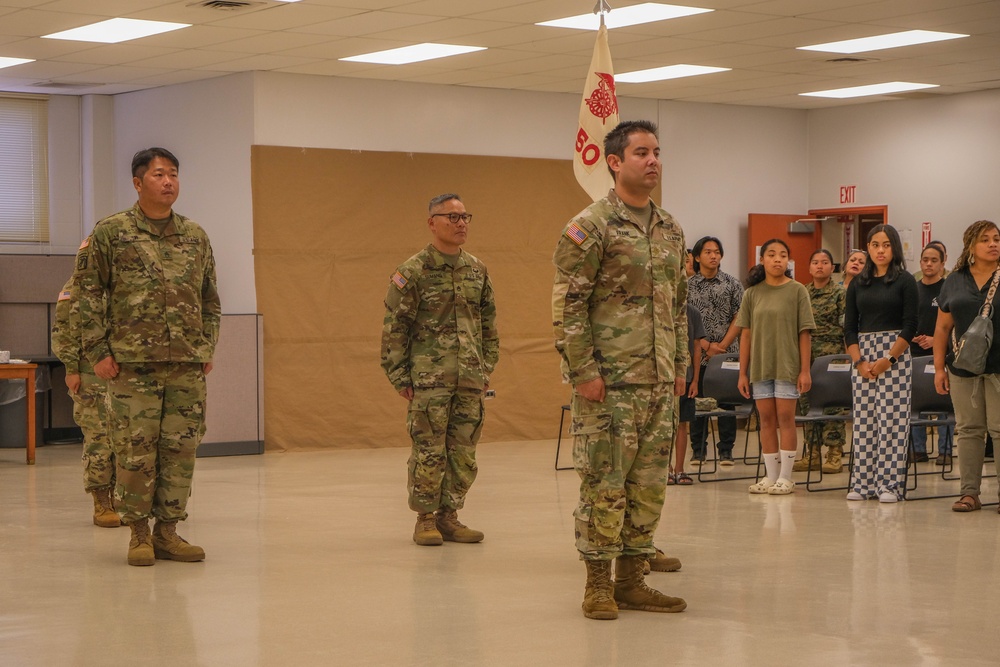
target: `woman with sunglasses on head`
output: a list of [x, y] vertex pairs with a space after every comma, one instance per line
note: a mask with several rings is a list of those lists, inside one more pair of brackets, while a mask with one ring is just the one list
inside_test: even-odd
[[854, 467], [847, 500], [858, 501], [877, 497], [881, 503], [894, 503], [903, 497], [910, 412], [911, 361], [908, 347], [916, 332], [918, 303], [916, 282], [905, 266], [899, 233], [889, 225], [881, 224], [873, 227], [868, 236], [868, 262], [848, 287], [846, 297], [845, 340], [855, 371], [852, 376], [854, 429]]
[[981, 219], [966, 229], [963, 235], [964, 247], [938, 298], [938, 313], [933, 346], [936, 390], [941, 394], [950, 393], [954, 409], [962, 496], [951, 506], [955, 512], [968, 512], [981, 509], [980, 495], [987, 433], [991, 434], [995, 443], [1000, 437], [1000, 320], [1000, 290], [994, 290], [989, 316], [993, 323], [994, 335], [985, 360], [985, 370], [978, 375], [954, 366], [955, 345], [981, 313], [1000, 265], [1000, 231], [995, 223]]

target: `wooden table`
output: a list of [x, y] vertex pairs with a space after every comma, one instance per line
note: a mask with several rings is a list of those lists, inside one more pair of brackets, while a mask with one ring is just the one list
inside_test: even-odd
[[0, 379], [24, 379], [26, 386], [27, 410], [27, 428], [26, 432], [27, 464], [34, 465], [35, 461], [36, 433], [36, 424], [35, 377], [37, 364], [30, 363], [28, 364], [0, 364]]

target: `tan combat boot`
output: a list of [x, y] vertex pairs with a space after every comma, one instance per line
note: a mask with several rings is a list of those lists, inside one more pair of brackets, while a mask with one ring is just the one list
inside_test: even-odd
[[622, 555], [617, 558], [615, 568], [614, 597], [619, 609], [628, 610], [637, 610], [659, 612], [680, 612], [686, 608], [686, 603], [683, 599], [667, 596], [647, 586], [644, 581], [643, 571], [646, 558], [642, 556], [628, 556]]
[[836, 474], [842, 472], [842, 460], [843, 450], [842, 446], [836, 445], [838, 446], [829, 446], [828, 449], [826, 461], [822, 464], [822, 472], [827, 473]]
[[150, 566], [155, 564], [154, 550], [147, 520], [143, 519], [128, 524], [131, 530], [131, 537], [128, 550], [127, 561], [129, 565], [136, 566]]
[[458, 520], [457, 511], [453, 509], [440, 508], [436, 514], [436, 527], [440, 532], [444, 540], [462, 543], [474, 543], [481, 542], [484, 538], [484, 533], [467, 527]]
[[169, 522], [157, 520], [154, 526], [152, 540], [154, 550], [156, 558], [186, 562], [193, 562], [205, 560], [205, 551], [201, 547], [190, 544], [176, 533], [176, 521]]
[[817, 448], [810, 451], [806, 451], [802, 459], [794, 463], [793, 468], [793, 472], [802, 472], [811, 470], [818, 471], [821, 469], [822, 459], [821, 449]]
[[98, 526], [103, 527], [117, 527], [122, 525], [120, 520], [113, 507], [110, 488], [95, 489], [92, 494], [94, 501], [94, 506], [93, 523]]
[[613, 620], [618, 618], [618, 607], [614, 598], [611, 577], [611, 560], [586, 560], [587, 578], [584, 600], [582, 606], [585, 617], [598, 620]]
[[413, 535], [413, 540], [417, 545], [426, 546], [437, 546], [443, 543], [442, 535], [438, 530], [435, 523], [435, 517], [433, 513], [423, 513], [418, 515]]
[[677, 558], [667, 556], [660, 548], [655, 548], [655, 554], [653, 558], [645, 561], [644, 574], [648, 574], [652, 571], [663, 572], [671, 572], [680, 570], [682, 566], [681, 561]]

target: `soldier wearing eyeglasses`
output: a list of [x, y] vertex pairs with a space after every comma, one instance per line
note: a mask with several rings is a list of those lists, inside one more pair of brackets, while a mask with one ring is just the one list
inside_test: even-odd
[[413, 444], [408, 466], [409, 507], [418, 513], [413, 540], [423, 546], [441, 545], [445, 541], [473, 543], [483, 540], [483, 533], [466, 527], [458, 520], [457, 511], [463, 509], [465, 498], [477, 475], [476, 448], [484, 420], [484, 395], [499, 357], [499, 341], [495, 324], [496, 310], [493, 289], [484, 263], [461, 248], [466, 241], [472, 217], [457, 194], [441, 194], [429, 202], [427, 223], [432, 243], [398, 267], [392, 275], [385, 300], [385, 312], [380, 362], [395, 390], [409, 402], [407, 425]]

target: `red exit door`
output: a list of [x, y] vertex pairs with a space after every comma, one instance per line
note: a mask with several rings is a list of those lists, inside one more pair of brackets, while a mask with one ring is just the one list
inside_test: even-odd
[[750, 266], [758, 263], [760, 245], [773, 238], [782, 239], [790, 248], [790, 258], [794, 263], [794, 278], [805, 285], [811, 282], [808, 267], [810, 257], [814, 251], [822, 247], [822, 223], [814, 216], [806, 214], [760, 214], [750, 213], [748, 217], [748, 262]]

